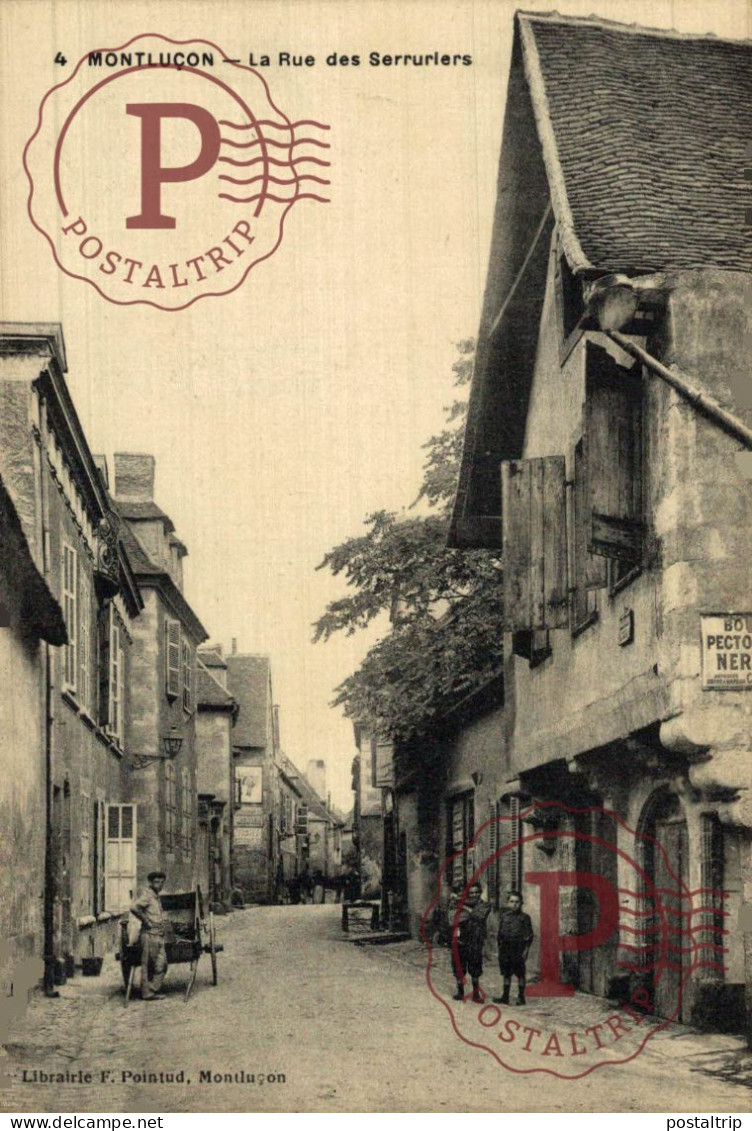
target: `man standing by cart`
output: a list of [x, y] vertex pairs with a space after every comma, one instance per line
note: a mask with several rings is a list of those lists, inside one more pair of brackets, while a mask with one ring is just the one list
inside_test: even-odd
[[166, 924], [167, 920], [161, 904], [160, 894], [166, 879], [166, 873], [156, 870], [147, 875], [148, 886], [144, 887], [130, 907], [131, 912], [141, 923], [142, 999], [146, 1001], [164, 1000], [166, 995], [160, 992], [167, 970], [167, 961], [165, 945]]

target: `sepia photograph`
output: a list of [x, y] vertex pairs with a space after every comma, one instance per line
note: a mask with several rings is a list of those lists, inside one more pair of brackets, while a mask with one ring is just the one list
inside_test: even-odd
[[655, 1127], [742, 1130], [752, 1093], [752, 0], [461, 0], [5, 0], [0, 7], [0, 940], [0, 1112], [81, 1114], [81, 1123], [13, 1122], [6, 1126], [98, 1126], [85, 1113], [121, 1113], [108, 1127], [178, 1128], [195, 1113], [522, 1113], [548, 1119], [663, 1113]]

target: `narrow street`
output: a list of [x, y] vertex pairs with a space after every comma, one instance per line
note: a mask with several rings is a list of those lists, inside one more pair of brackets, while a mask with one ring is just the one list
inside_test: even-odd
[[[110, 955], [100, 979], [76, 978], [62, 989], [59, 1001], [35, 1000], [7, 1037], [5, 1110], [19, 1112], [229, 1112], [608, 1111], [745, 1112], [749, 1107], [750, 1058], [736, 1038], [697, 1034], [678, 1026], [650, 1041], [645, 1051], [629, 1065], [602, 1068], [580, 1081], [562, 1081], [543, 1074], [518, 1075], [501, 1068], [489, 1055], [458, 1040], [444, 1007], [427, 989], [422, 950], [415, 942], [362, 948], [345, 941], [339, 927], [340, 908], [332, 906], [251, 908], [220, 920], [219, 986], [212, 987], [209, 957], [202, 959], [191, 1001], [182, 1001], [188, 966], [173, 966], [166, 981], [167, 1001], [146, 1004], [137, 999], [124, 1008], [119, 969]], [[602, 1003], [578, 994], [569, 1009], [578, 1025], [606, 1015]], [[91, 1083], [47, 1084], [36, 1073], [92, 1073]], [[138, 1082], [138, 1073], [184, 1071], [184, 1081], [160, 1084]], [[249, 1083], [200, 1083], [200, 1073], [245, 1073]], [[529, 1004], [525, 1020], [543, 1027], [544, 1004]], [[444, 978], [445, 954], [440, 954], [437, 982]], [[487, 971], [492, 992], [497, 992], [494, 971]]]

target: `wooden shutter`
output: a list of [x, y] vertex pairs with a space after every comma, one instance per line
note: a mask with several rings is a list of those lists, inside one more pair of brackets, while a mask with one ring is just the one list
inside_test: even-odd
[[94, 804], [94, 833], [95, 837], [94, 856], [94, 912], [98, 914], [105, 909], [105, 896], [106, 892], [105, 873], [105, 851], [106, 841], [105, 818], [105, 803], [97, 800]]
[[490, 818], [488, 842], [489, 856], [489, 864], [486, 875], [487, 880], [489, 900], [494, 908], [499, 909], [499, 879], [500, 871], [497, 853], [499, 849], [499, 802], [489, 802]]
[[165, 626], [166, 694], [171, 698], [175, 698], [180, 694], [181, 664], [181, 655], [180, 622], [176, 620], [166, 619]]
[[588, 546], [589, 553], [638, 565], [642, 555], [641, 410], [642, 390], [640, 378], [619, 364], [604, 350], [590, 343], [587, 356], [585, 419], [583, 438], [588, 510], [590, 515]]
[[565, 463], [563, 455], [542, 458], [502, 462], [502, 500], [504, 615], [506, 629], [510, 631], [560, 628], [568, 625], [567, 566], [565, 500]]
[[105, 905], [108, 910], [120, 912], [128, 908], [135, 894], [136, 882], [136, 807], [130, 804], [126, 805], [107, 805], [106, 878]]
[[109, 603], [99, 608], [97, 625], [98, 636], [98, 721], [101, 726], [106, 728], [109, 724], [110, 718], [110, 703], [109, 699], [110, 685], [110, 621], [111, 615]]

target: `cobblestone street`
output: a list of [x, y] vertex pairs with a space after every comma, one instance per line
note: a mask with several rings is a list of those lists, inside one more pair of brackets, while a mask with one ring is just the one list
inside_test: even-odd
[[[521, 1075], [506, 1071], [486, 1053], [457, 1039], [444, 1006], [426, 988], [424, 949], [414, 942], [364, 948], [345, 941], [339, 927], [339, 908], [331, 906], [251, 908], [220, 920], [219, 986], [212, 987], [209, 957], [203, 958], [190, 1002], [182, 1001], [188, 966], [172, 967], [166, 983], [167, 1000], [147, 1005], [137, 998], [124, 1009], [119, 966], [108, 956], [100, 979], [76, 978], [63, 988], [57, 1002], [36, 998], [7, 1036], [5, 1109], [14, 1112], [230, 1112], [604, 1111], [746, 1112], [749, 1108], [750, 1058], [736, 1038], [698, 1034], [677, 1025], [656, 1037], [630, 1065], [602, 1067], [582, 1080], [562, 1081], [545, 1074]], [[606, 1004], [579, 994], [566, 1005], [568, 1024], [581, 1029], [609, 1016]], [[530, 1001], [524, 1022], [545, 1029], [550, 1003]], [[91, 1083], [44, 1083], [39, 1074], [91, 1073]], [[139, 1082], [140, 1074], [157, 1071], [184, 1075], [174, 1083]], [[440, 954], [437, 979], [448, 996], [452, 989], [444, 953]], [[206, 1082], [229, 1073], [245, 1073], [245, 1082]], [[498, 976], [487, 970], [491, 992], [497, 992]], [[460, 1008], [476, 1012], [480, 1007], [465, 1002]]]

